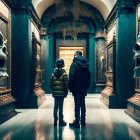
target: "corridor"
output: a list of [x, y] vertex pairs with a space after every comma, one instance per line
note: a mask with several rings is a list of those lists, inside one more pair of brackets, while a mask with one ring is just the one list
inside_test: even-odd
[[[86, 98], [87, 116], [87, 121], [86, 119], [87, 126], [79, 129], [70, 129], [68, 123], [66, 127], [54, 127], [53, 124], [53, 99], [51, 95], [46, 95], [46, 100], [39, 109], [16, 109], [16, 110], [18, 114], [1, 125], [0, 126], [0, 140], [58, 140], [113, 140], [140, 140], [140, 125], [135, 121], [127, 115], [124, 113], [124, 109], [108, 109], [100, 100], [100, 95], [98, 94], [91, 94], [93, 95], [88, 94]], [[65, 99], [64, 106], [64, 118], [67, 123], [72, 122], [74, 118], [74, 106], [73, 99], [72, 95], [67, 95], [69, 96]]]

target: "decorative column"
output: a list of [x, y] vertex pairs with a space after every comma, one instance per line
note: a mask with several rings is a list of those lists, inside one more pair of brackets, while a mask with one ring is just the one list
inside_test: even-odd
[[105, 88], [106, 84], [105, 85], [106, 81], [105, 73], [106, 71], [106, 46], [105, 48], [106, 44], [106, 39], [105, 41], [106, 36], [105, 29], [104, 31], [100, 30], [96, 32], [95, 39], [95, 80], [96, 84], [95, 93], [101, 93], [101, 91]]
[[126, 107], [126, 100], [134, 94], [134, 80], [133, 75], [134, 71], [134, 61], [133, 57], [134, 55], [133, 50], [136, 39], [136, 12], [134, 7], [133, 9], [133, 4], [132, 0], [119, 0], [117, 1], [118, 7], [117, 11], [118, 13], [116, 20], [117, 29], [115, 30], [117, 31], [116, 36], [116, 91], [118, 99], [118, 106], [119, 108], [123, 108]]
[[125, 110], [125, 114], [126, 113], [135, 120], [139, 123], [140, 123], [140, 3], [137, 3], [137, 5], [138, 5], [136, 9], [137, 9], [137, 26], [138, 24], [137, 33], [137, 41], [134, 47], [134, 51], [135, 55], [134, 54], [135, 66], [134, 70], [135, 86], [135, 95], [134, 95], [130, 98], [127, 100], [127, 109]]
[[42, 87], [47, 94], [47, 84], [48, 86], [47, 81], [47, 77], [48, 79], [47, 74], [47, 70], [48, 68], [47, 67], [48, 63], [47, 65], [48, 61], [48, 51], [49, 41], [48, 37], [47, 32], [42, 30], [41, 33], [40, 41], [41, 43], [41, 64], [43, 71], [44, 83], [43, 81]]
[[51, 93], [52, 92], [49, 86], [50, 77], [53, 71], [55, 65], [54, 58], [54, 52], [55, 54], [54, 49], [54, 38], [52, 34], [49, 34], [48, 37], [48, 47], [46, 48], [47, 52], [47, 68], [46, 73], [47, 71], [46, 87], [46, 93]]
[[30, 14], [31, 0], [19, 0], [21, 1], [16, 1], [13, 6], [12, 19], [12, 95], [17, 99], [16, 106], [17, 107], [21, 108], [25, 108], [28, 107], [29, 101], [30, 90], [31, 76], [31, 19]]
[[89, 93], [94, 93], [95, 87], [95, 42], [94, 35], [93, 34], [89, 34], [89, 67], [91, 74], [91, 79], [90, 86], [88, 92]]

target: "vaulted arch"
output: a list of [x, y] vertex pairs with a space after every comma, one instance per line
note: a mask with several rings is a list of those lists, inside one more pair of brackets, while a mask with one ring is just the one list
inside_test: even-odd
[[[109, 14], [113, 7], [116, 1], [117, 0], [97, 0], [99, 1], [95, 0], [79, 0], [89, 4], [97, 9], [102, 15], [104, 19], [105, 20]], [[32, 1], [35, 8], [39, 17], [41, 18], [46, 9], [52, 5], [55, 4], [55, 0], [34, 0]]]

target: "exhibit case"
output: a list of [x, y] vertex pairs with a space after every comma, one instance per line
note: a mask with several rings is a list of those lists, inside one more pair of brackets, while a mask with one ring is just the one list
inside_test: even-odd
[[105, 72], [106, 80], [107, 80], [106, 85], [107, 85], [103, 91], [102, 89], [101, 96], [101, 100], [110, 108], [116, 108], [117, 106], [117, 102], [116, 87], [116, 76], [115, 78], [116, 74], [116, 45], [115, 34], [113, 38], [113, 39], [106, 47], [106, 74]]
[[8, 7], [4, 1], [0, 1], [0, 123], [4, 122], [5, 121], [15, 115], [16, 115], [15, 108], [15, 101], [16, 101], [12, 95], [11, 94], [11, 11], [9, 7]]
[[43, 89], [42, 88], [42, 84], [44, 80], [43, 79], [42, 75], [44, 70], [41, 69], [41, 44], [37, 38], [36, 37], [33, 31], [32, 33], [32, 51], [31, 68], [31, 91], [29, 106], [34, 108], [36, 107], [40, 107], [40, 106], [45, 100], [45, 93]]
[[134, 70], [135, 86], [135, 92], [134, 96], [133, 96], [127, 100], [127, 109], [125, 111], [126, 113], [138, 122], [140, 123], [140, 3], [137, 7], [137, 41], [134, 48], [134, 54], [135, 66]]

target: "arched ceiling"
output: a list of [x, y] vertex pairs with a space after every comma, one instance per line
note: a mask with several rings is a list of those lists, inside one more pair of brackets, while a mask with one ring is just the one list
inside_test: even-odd
[[[105, 21], [106, 19], [113, 7], [117, 0], [79, 0], [81, 1], [89, 4], [94, 7], [100, 12], [104, 19]], [[41, 18], [46, 9], [51, 6], [51, 5], [55, 3], [55, 0], [32, 0], [32, 2], [34, 6], [34, 9], [35, 7], [37, 13], [40, 18]]]

